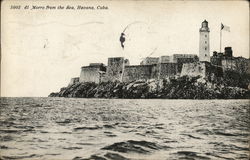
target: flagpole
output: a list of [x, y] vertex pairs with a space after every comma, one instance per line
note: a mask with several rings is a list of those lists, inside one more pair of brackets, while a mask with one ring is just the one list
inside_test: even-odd
[[125, 67], [125, 59], [124, 48], [124, 44], [123, 44], [125, 41], [125, 36], [124, 38], [125, 34], [124, 33], [127, 27], [126, 27], [122, 33], [121, 34], [120, 40], [123, 54], [124, 54], [124, 56], [122, 60], [123, 61], [122, 64], [122, 71], [120, 79], [121, 82], [123, 82], [123, 79]]
[[[122, 69], [121, 82], [123, 82], [123, 79], [125, 67], [125, 57], [123, 59]], [[124, 56], [125, 55], [124, 52], [124, 48], [123, 51]]]
[[222, 27], [220, 30], [220, 52], [221, 54], [221, 50], [222, 38]]

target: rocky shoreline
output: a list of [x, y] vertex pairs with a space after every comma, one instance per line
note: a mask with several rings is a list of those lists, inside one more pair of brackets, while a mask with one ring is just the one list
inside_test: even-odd
[[243, 83], [239, 83], [234, 79], [230, 79], [230, 76], [228, 80], [223, 80], [227, 77], [214, 81], [208, 80], [204, 78], [198, 77], [193, 77], [183, 76], [183, 77], [163, 79], [161, 80], [149, 80], [147, 81], [139, 80], [131, 82], [104, 82], [97, 84], [92, 82], [88, 82], [76, 83], [63, 88], [57, 93], [51, 93], [48, 97], [64, 97], [87, 98], [111, 98], [142, 99], [152, 98], [171, 99], [250, 99], [250, 91], [248, 88], [249, 81], [249, 77], [243, 81], [240, 79], [239, 81]]

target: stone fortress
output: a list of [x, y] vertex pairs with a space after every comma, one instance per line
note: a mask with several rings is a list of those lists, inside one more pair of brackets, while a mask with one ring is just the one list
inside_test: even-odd
[[208, 26], [208, 22], [204, 20], [199, 31], [200, 35], [199, 46], [199, 57], [194, 54], [174, 54], [170, 56], [152, 57], [147, 57], [141, 61], [140, 65], [130, 65], [129, 60], [122, 57], [116, 57], [108, 58], [108, 63], [106, 67], [103, 63], [90, 63], [89, 66], [85, 66], [81, 67], [80, 77], [72, 78], [69, 84], [70, 85], [80, 82], [93, 82], [97, 83], [111, 81], [116, 81], [129, 82], [137, 80], [141, 80], [162, 79], [175, 76], [182, 76], [186, 75], [191, 76], [200, 76], [204, 78], [211, 78], [218, 77], [222, 76], [224, 71], [229, 70], [245, 73], [249, 73], [250, 60], [242, 57], [234, 57], [233, 52], [231, 47], [225, 47], [224, 53], [218, 53], [215, 51], [213, 52], [213, 56], [210, 56], [209, 33], [210, 31]]

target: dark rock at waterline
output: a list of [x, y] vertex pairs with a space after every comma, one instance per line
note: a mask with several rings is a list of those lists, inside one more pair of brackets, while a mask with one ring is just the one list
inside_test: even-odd
[[[126, 98], [130, 99], [139, 98], [153, 98], [176, 99], [246, 99], [250, 98], [250, 91], [246, 88], [241, 88], [238, 86], [245, 86], [247, 85], [231, 86], [227, 86], [228, 82], [227, 80], [225, 84], [223, 79], [219, 81], [214, 82], [210, 82], [209, 80], [199, 77], [192, 77], [185, 76], [177, 78], [171, 78], [160, 80], [156, 80], [144, 81], [140, 80], [131, 82], [103, 82], [98, 84], [91, 82], [76, 83], [67, 87], [61, 88], [60, 92], [56, 93], [51, 93], [48, 97], [65, 97], [88, 98]], [[248, 83], [248, 81], [245, 82]]]

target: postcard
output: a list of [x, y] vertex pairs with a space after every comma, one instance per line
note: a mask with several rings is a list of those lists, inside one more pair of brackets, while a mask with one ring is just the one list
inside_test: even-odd
[[249, 159], [250, 87], [249, 28], [249, 1], [169, 1], [165, 0], [87, 1], [52, 0], [2, 0], [1, 5], [1, 77], [0, 120], [0, 159], [47, 160], [139, 160], [204, 159]]

